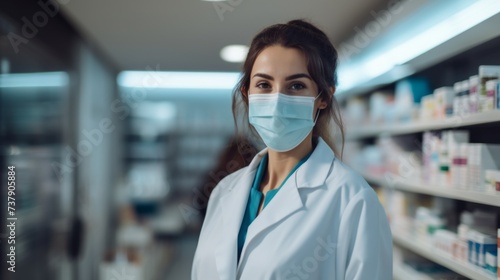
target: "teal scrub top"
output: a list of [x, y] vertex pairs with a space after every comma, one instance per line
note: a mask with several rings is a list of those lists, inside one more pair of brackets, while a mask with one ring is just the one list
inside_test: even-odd
[[[254, 180], [251, 188], [250, 193], [245, 212], [238, 236], [238, 262], [240, 257], [242, 250], [246, 237], [249, 225], [254, 221], [257, 215], [260, 203], [264, 194], [260, 190], [261, 181], [267, 169], [268, 159], [268, 154], [265, 154], [258, 166]], [[278, 188], [268, 191], [264, 197], [263, 210], [267, 205], [277, 193], [291, 175], [308, 159], [312, 152], [311, 152], [299, 161], [296, 165], [290, 172], [285, 179]]]

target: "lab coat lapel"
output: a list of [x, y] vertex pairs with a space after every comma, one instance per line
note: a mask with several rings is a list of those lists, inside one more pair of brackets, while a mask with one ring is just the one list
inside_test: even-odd
[[[250, 242], [260, 233], [266, 229], [276, 224], [304, 208], [304, 203], [299, 190], [302, 188], [311, 188], [320, 186], [324, 184], [326, 179], [331, 171], [332, 165], [335, 157], [333, 152], [327, 144], [319, 137], [318, 144], [308, 160], [301, 166], [296, 171], [285, 183], [273, 199], [249, 226], [245, 243], [251, 246]], [[245, 245], [241, 254], [241, 258], [244, 258], [248, 246]]]
[[[283, 220], [297, 211], [303, 208], [304, 204], [295, 183], [295, 176], [289, 178], [278, 192], [271, 202], [266, 206], [252, 223], [250, 224], [246, 238], [246, 244], [250, 244], [256, 236], [267, 228]], [[248, 246], [244, 246], [241, 256], [243, 258]]]
[[257, 166], [267, 150], [265, 149], [256, 155], [241, 178], [232, 182], [228, 193], [222, 197], [219, 205], [222, 207], [222, 216], [224, 228], [220, 230], [225, 233], [220, 234], [215, 253], [216, 264], [220, 280], [229, 280], [236, 279], [237, 255], [237, 238], [248, 199], [251, 185], [255, 176]]

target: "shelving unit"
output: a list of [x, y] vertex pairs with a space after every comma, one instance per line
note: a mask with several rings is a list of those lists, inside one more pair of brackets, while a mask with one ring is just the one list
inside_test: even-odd
[[393, 237], [394, 243], [400, 246], [408, 249], [424, 257], [460, 274], [469, 278], [477, 280], [496, 280], [495, 276], [483, 270], [468, 263], [461, 262], [450, 258], [440, 252], [435, 250], [432, 246], [423, 242], [416, 240], [408, 235], [397, 230], [393, 229]]
[[372, 124], [355, 127], [348, 133], [347, 138], [351, 140], [359, 139], [369, 137], [373, 137], [384, 134], [389, 135], [398, 135], [422, 132], [431, 130], [448, 129], [476, 125], [500, 122], [500, 110], [493, 110], [495, 111], [482, 112], [461, 117], [456, 116], [441, 120], [418, 121], [414, 122], [394, 124], [376, 125]]
[[[344, 74], [338, 77], [347, 77], [348, 85], [337, 92], [340, 101], [346, 103], [349, 98], [367, 99], [370, 93], [379, 90], [387, 90], [393, 88], [394, 84], [402, 79], [413, 75], [427, 78], [432, 87], [452, 86], [455, 82], [464, 80], [476, 73], [478, 65], [500, 65], [500, 59], [496, 51], [500, 43], [500, 9], [487, 9], [489, 2], [485, 1], [477, 5], [484, 5], [481, 13], [492, 13], [490, 17], [479, 24], [436, 45], [403, 63], [384, 68], [383, 64], [392, 52], [389, 48], [367, 48], [358, 56], [349, 61]], [[500, 128], [500, 109], [462, 116], [456, 116], [438, 120], [417, 120], [410, 122], [396, 122], [380, 124], [372, 123], [351, 125], [346, 128], [346, 141], [358, 142], [361, 146], [366, 144], [371, 145], [378, 136], [399, 136], [393, 140], [404, 147], [413, 137], [420, 138], [423, 132], [455, 129], [468, 130], [471, 135], [471, 141], [476, 142], [496, 143], [498, 138], [494, 135]], [[402, 177], [367, 174], [362, 174], [369, 183], [388, 189], [400, 190], [406, 193], [415, 193], [479, 204], [457, 203], [460, 207], [484, 208], [500, 210], [500, 195], [469, 190], [460, 190], [450, 187]], [[467, 278], [482, 280], [496, 280], [496, 276], [471, 264], [455, 260], [441, 252], [437, 252], [431, 245], [416, 239], [405, 231], [393, 231], [393, 240], [394, 244], [443, 266]], [[434, 279], [429, 275], [415, 272], [407, 265], [403, 263], [394, 268], [394, 279]], [[364, 75], [367, 70], [373, 70], [378, 75]], [[469, 21], [472, 17], [463, 19], [463, 23]], [[422, 33], [429, 32], [425, 28]], [[387, 34], [380, 35], [391, 35], [389, 30]], [[400, 35], [392, 34], [395, 38]]]
[[441, 277], [437, 275], [433, 277], [427, 275], [423, 273], [417, 271], [411, 267], [407, 265], [403, 264], [399, 264], [399, 265], [394, 267], [393, 275], [393, 279], [396, 280], [426, 280], [447, 279], [455, 279], [453, 278], [446, 277]]
[[404, 191], [448, 198], [494, 206], [500, 207], [500, 195], [463, 190], [459, 190], [444, 186], [437, 186], [432, 188], [427, 184], [420, 182], [416, 182], [400, 178], [390, 183], [381, 176], [375, 176], [368, 174], [364, 174], [363, 176], [367, 181], [383, 187], [387, 187]]
[[412, 280], [416, 279], [421, 280], [432, 280], [432, 278], [424, 276], [415, 276], [415, 274], [416, 274], [414, 270], [410, 269], [402, 264], [394, 267], [393, 275], [393, 279], [396, 280]]

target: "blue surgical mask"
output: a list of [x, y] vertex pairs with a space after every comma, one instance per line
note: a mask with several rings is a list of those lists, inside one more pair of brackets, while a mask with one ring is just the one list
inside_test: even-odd
[[316, 98], [308, 96], [292, 96], [281, 93], [275, 93], [271, 94], [249, 94], [249, 121], [256, 130], [266, 145], [273, 150], [280, 152], [288, 151], [298, 146], [307, 136], [313, 128], [319, 115], [319, 108], [315, 119], [313, 120], [314, 103]]

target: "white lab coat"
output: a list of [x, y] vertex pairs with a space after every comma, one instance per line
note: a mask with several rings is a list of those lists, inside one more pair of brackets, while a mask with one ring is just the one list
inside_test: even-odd
[[313, 279], [383, 280], [392, 279], [392, 238], [386, 215], [375, 193], [363, 178], [335, 157], [333, 151], [322, 139], [318, 137], [318, 144], [308, 160], [289, 178], [276, 195], [249, 226], [239, 263], [237, 263], [237, 238], [252, 183], [259, 163], [267, 149], [258, 153], [248, 166], [233, 173], [226, 177], [219, 183], [210, 196], [206, 215], [202, 228], [192, 266], [192, 280], [253, 280], [288, 279], [292, 280]]

